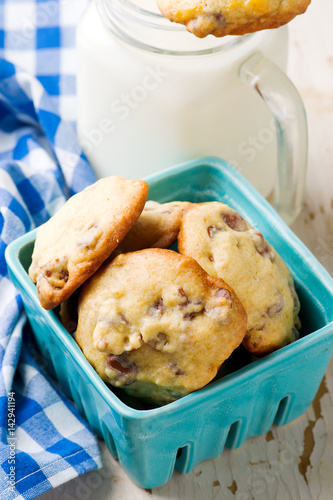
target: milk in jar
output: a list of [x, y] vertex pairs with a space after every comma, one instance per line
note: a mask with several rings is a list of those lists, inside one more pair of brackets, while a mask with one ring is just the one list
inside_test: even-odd
[[258, 53], [272, 61], [282, 72], [286, 69], [288, 46], [288, 27], [240, 36], [230, 36], [219, 39], [210, 35], [203, 39], [198, 39], [183, 27], [167, 20], [159, 12], [154, 0], [131, 1], [127, 0], [93, 0], [85, 12], [77, 28], [77, 47], [78, 65], [77, 76], [78, 118], [77, 129], [80, 144], [98, 176], [121, 175], [127, 178], [141, 178], [176, 164], [204, 156], [216, 156], [229, 160], [265, 197], [270, 194], [275, 183], [277, 172], [277, 144], [276, 119], [258, 91], [240, 77], [240, 66], [252, 55]]

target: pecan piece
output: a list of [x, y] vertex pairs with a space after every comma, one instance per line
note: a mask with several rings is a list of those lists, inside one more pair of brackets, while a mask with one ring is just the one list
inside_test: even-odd
[[232, 297], [230, 291], [226, 289], [222, 288], [221, 288], [217, 290], [215, 294], [215, 297], [223, 297], [230, 301], [232, 301]]
[[279, 315], [282, 311], [284, 307], [284, 299], [282, 295], [280, 294], [279, 293], [279, 297], [276, 303], [275, 303], [268, 308], [266, 312], [269, 317], [273, 317]]
[[67, 266], [68, 261], [66, 256], [61, 258], [57, 258], [53, 261], [51, 261], [42, 266], [41, 270], [44, 277], [52, 287], [56, 288], [62, 288], [67, 282], [69, 278], [69, 272]]

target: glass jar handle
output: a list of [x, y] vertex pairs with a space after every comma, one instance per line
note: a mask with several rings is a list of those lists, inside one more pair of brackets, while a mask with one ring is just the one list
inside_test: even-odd
[[255, 53], [241, 65], [239, 75], [242, 81], [254, 88], [266, 103], [274, 118], [275, 122], [277, 138], [277, 153], [278, 159], [277, 180], [274, 191], [272, 204], [282, 218], [289, 224], [293, 222], [301, 210], [304, 192], [307, 162], [307, 156], [308, 136], [306, 115], [302, 100], [296, 88], [286, 74], [274, 63], [259, 53]]

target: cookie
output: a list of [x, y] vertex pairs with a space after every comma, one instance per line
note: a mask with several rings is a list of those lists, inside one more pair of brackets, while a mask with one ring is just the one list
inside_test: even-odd
[[139, 218], [132, 228], [114, 251], [113, 256], [123, 253], [140, 250], [146, 248], [170, 248], [177, 238], [180, 227], [181, 219], [183, 210], [189, 205], [189, 202], [183, 202], [175, 201], [161, 204], [155, 201], [150, 200], [146, 202], [144, 209]]
[[106, 263], [83, 285], [79, 300], [78, 319], [76, 339], [84, 354], [103, 380], [111, 385], [124, 388], [127, 393], [158, 404], [163, 404], [179, 398], [206, 385], [215, 377], [220, 366], [241, 343], [246, 331], [246, 313], [235, 293], [222, 279], [210, 277], [195, 260], [166, 249], [146, 249], [121, 255]]
[[30, 278], [37, 284], [37, 293], [42, 306], [46, 309], [52, 309], [64, 301], [89, 277], [96, 271], [106, 258], [110, 255], [134, 224], [142, 212], [148, 193], [148, 186], [146, 182], [140, 180], [130, 181], [117, 176], [112, 176], [100, 180], [70, 198], [56, 214], [38, 229], [29, 274]]
[[265, 239], [261, 233], [255, 229], [234, 210], [227, 205], [217, 202], [208, 202], [203, 204], [191, 205], [183, 216], [178, 239], [178, 247], [181, 254], [194, 257], [210, 276], [222, 278], [235, 290], [247, 313], [247, 332], [242, 344], [246, 349], [257, 356], [265, 355], [297, 339], [300, 326], [298, 316], [300, 305], [295, 291], [293, 279], [284, 261]]
[[211, 34], [217, 37], [222, 37], [226, 35], [241, 35], [266, 29], [276, 28], [289, 22], [296, 16], [305, 12], [311, 1], [312, 0], [191, 0], [157, 0], [158, 6], [163, 15], [171, 21], [186, 25], [188, 31], [201, 38]]

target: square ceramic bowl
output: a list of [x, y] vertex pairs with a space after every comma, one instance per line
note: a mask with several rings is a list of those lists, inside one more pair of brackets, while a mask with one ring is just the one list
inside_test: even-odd
[[204, 388], [164, 407], [146, 409], [135, 401], [108, 387], [100, 378], [85, 358], [72, 336], [62, 327], [56, 311], [46, 311], [41, 307], [37, 298], [35, 286], [30, 280], [27, 273], [31, 258], [36, 230], [16, 240], [7, 248], [6, 257], [11, 278], [22, 295], [26, 311], [32, 326], [36, 343], [45, 360], [51, 374], [57, 378], [65, 394], [72, 398], [95, 432], [104, 439], [112, 455], [118, 459], [130, 477], [140, 486], [146, 488], [158, 487], [169, 480], [175, 467], [182, 473], [187, 473], [199, 462], [219, 456], [225, 446], [236, 449], [249, 437], [264, 434], [274, 425], [287, 424], [305, 412], [315, 396], [333, 351], [333, 282], [331, 277], [270, 206], [244, 178], [225, 162], [216, 158], [206, 158], [181, 165], [148, 178], [149, 198], [161, 202], [180, 200], [198, 202], [219, 200], [235, 208], [254, 226], [259, 229], [285, 260], [292, 272], [301, 303], [302, 332], [299, 340], [259, 360], [236, 362], [229, 373], [218, 378]]

